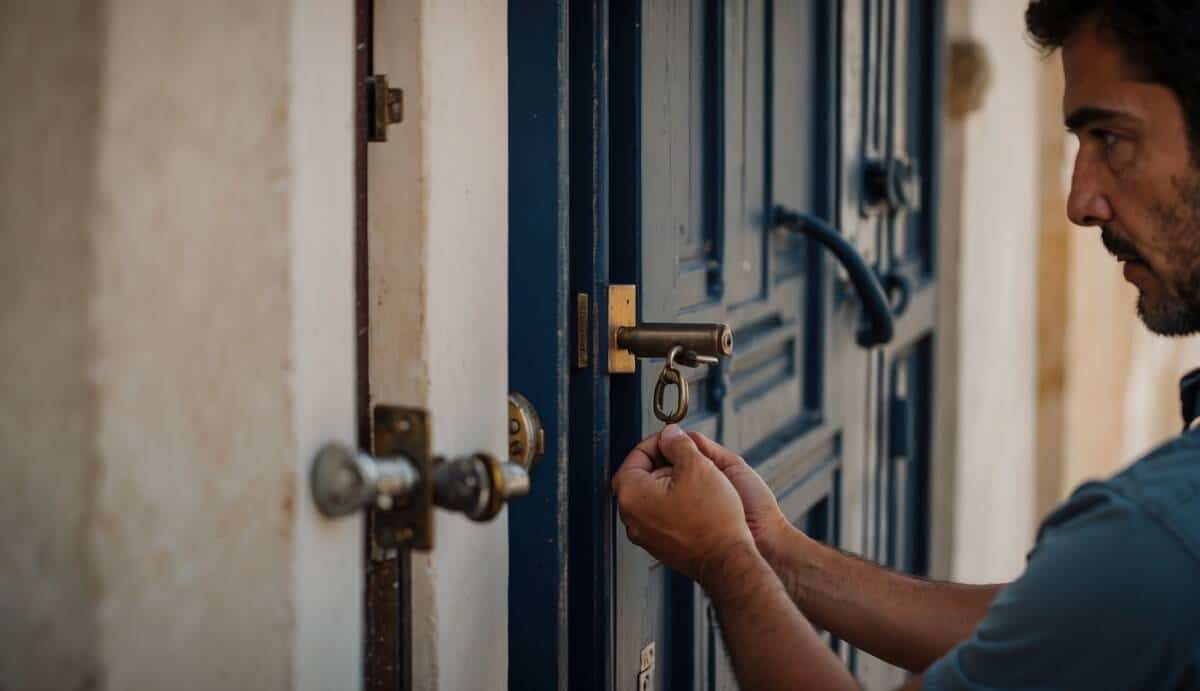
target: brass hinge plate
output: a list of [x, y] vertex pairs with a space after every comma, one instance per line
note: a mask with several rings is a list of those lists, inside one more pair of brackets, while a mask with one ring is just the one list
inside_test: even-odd
[[589, 345], [591, 333], [590, 326], [589, 294], [585, 293], [577, 293], [576, 326], [576, 368], [585, 370], [589, 365]]
[[637, 325], [637, 297], [635, 285], [610, 285], [608, 295], [608, 373], [636, 373], [636, 359], [633, 353], [617, 346], [617, 331], [622, 327], [633, 327]]
[[389, 87], [387, 74], [367, 76], [365, 83], [367, 103], [367, 137], [369, 142], [386, 142], [389, 125], [403, 122], [404, 106], [403, 89]]
[[375, 507], [370, 514], [370, 526], [374, 552], [381, 556], [398, 548], [431, 549], [433, 540], [433, 484], [431, 480], [433, 463], [431, 451], [429, 414], [423, 409], [379, 404], [373, 407], [372, 456], [382, 459], [399, 456], [407, 458], [417, 470], [419, 480], [408, 501], [386, 510]]

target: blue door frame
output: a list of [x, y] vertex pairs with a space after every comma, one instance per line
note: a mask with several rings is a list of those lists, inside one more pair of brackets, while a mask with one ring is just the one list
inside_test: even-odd
[[[627, 15], [642, 7], [636, 0], [509, 0], [509, 389], [525, 394], [538, 410], [546, 428], [546, 453], [532, 474], [532, 495], [510, 506], [509, 689], [610, 689], [627, 686], [616, 670], [614, 558], [618, 536], [609, 483], [611, 472], [644, 429], [640, 377], [610, 377], [605, 370], [607, 339], [602, 337], [608, 285], [640, 282], [641, 248], [636, 148], [610, 152], [610, 142], [638, 142], [639, 39]], [[862, 79], [863, 100], [887, 111], [883, 122], [872, 124], [864, 106], [862, 127], [879, 135], [870, 152], [866, 135], [860, 157], [906, 152], [921, 162], [924, 175], [920, 209], [860, 223], [874, 235], [876, 269], [905, 277], [913, 292], [906, 310], [897, 316], [897, 340], [870, 355], [868, 381], [880, 406], [870, 420], [874, 440], [865, 447], [872, 467], [864, 507], [862, 554], [899, 569], [924, 574], [928, 561], [932, 333], [936, 300], [934, 229], [940, 78], [941, 2], [914, 0], [906, 13], [909, 35], [898, 35], [893, 16], [899, 0], [846, 0], [829, 15], [863, 17], [866, 51], [879, 82]], [[670, 635], [696, 638], [695, 588], [677, 576], [669, 579]], [[810, 533], [838, 543], [840, 506], [835, 472], [831, 501], [814, 505], [801, 519]], [[678, 654], [663, 660], [670, 688], [689, 688], [699, 683], [695, 660]], [[822, 377], [811, 377], [805, 399], [820, 400]], [[806, 350], [821, 369], [819, 330]], [[804, 251], [817, 276], [825, 270], [818, 255]], [[588, 296], [586, 314], [580, 312], [579, 294]], [[921, 125], [895, 129], [897, 120]], [[710, 11], [719, 12], [719, 0], [709, 0]], [[610, 83], [619, 84], [621, 93], [610, 94]], [[853, 665], [854, 650], [842, 654]]]
[[545, 429], [545, 453], [531, 475], [531, 493], [509, 509], [510, 596], [508, 689], [566, 689], [568, 669], [568, 484], [570, 471], [567, 421], [578, 417], [568, 411], [577, 405], [567, 394], [573, 325], [568, 319], [568, 240], [569, 180], [573, 179], [568, 151], [569, 114], [568, 109], [567, 1], [563, 0], [511, 0], [508, 14], [509, 78], [509, 387], [525, 395], [538, 411]]

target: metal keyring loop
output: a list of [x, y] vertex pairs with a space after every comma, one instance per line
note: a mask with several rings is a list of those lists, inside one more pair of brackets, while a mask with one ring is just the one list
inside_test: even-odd
[[[656, 383], [654, 394], [654, 413], [657, 418], [667, 424], [678, 423], [684, 419], [688, 411], [688, 384], [675, 366], [675, 360], [684, 350], [682, 346], [675, 346], [669, 351], [666, 363]], [[677, 403], [673, 412], [667, 413], [663, 406], [667, 386], [674, 384], [678, 390]]]

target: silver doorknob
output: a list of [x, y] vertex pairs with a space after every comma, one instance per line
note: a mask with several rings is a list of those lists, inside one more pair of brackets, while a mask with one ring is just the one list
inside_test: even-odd
[[311, 475], [312, 495], [319, 511], [327, 517], [344, 516], [373, 505], [384, 511], [404, 506], [423, 490], [423, 483], [432, 483], [434, 505], [459, 512], [476, 521], [488, 521], [495, 517], [507, 502], [529, 493], [529, 476], [523, 467], [510, 461], [501, 461], [484, 452], [450, 460], [434, 459], [431, 478], [422, 477], [415, 462], [407, 457], [376, 458], [338, 443], [331, 443], [322, 448], [313, 463]]
[[398, 502], [402, 502], [409, 498], [420, 479], [416, 466], [407, 458], [376, 459], [367, 454], [357, 452], [339, 443], [330, 443], [323, 447], [313, 462], [311, 480], [313, 497], [319, 511], [327, 517], [343, 516], [358, 511], [373, 502], [382, 510], [389, 510]]
[[488, 521], [495, 517], [508, 501], [528, 494], [530, 488], [529, 475], [523, 467], [510, 461], [500, 461], [490, 454], [478, 453], [471, 456], [436, 463], [434, 473], [434, 504], [445, 509], [456, 511], [475, 521]]

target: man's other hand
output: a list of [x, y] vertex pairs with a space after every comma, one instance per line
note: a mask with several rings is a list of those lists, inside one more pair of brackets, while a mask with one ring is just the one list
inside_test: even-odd
[[[704, 576], [720, 572], [720, 563], [747, 546], [754, 551], [754, 539], [747, 525], [741, 501], [731, 482], [677, 425], [669, 425], [660, 434], [643, 440], [627, 457], [613, 478], [612, 485], [629, 539], [672, 568], [707, 587]], [[654, 469], [655, 461], [665, 461], [667, 466]]]
[[699, 432], [690, 432], [689, 435], [703, 455], [710, 459], [730, 481], [739, 496], [742, 503], [747, 524], [759, 548], [765, 554], [787, 533], [791, 527], [778, 505], [774, 493], [756, 471], [739, 456]]

